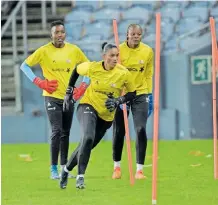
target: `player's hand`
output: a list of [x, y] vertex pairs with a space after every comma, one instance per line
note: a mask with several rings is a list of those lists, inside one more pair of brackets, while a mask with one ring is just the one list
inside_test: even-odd
[[33, 82], [36, 85], [40, 88], [46, 91], [50, 94], [51, 94], [57, 90], [58, 86], [58, 81], [56, 80], [46, 80], [48, 79], [43, 80], [38, 77], [36, 77]]
[[148, 109], [148, 117], [152, 114], [153, 110], [153, 95], [152, 94], [148, 94], [148, 100], [149, 98], [148, 104], [149, 102]]
[[108, 96], [108, 98], [105, 103], [106, 108], [111, 112], [113, 112], [121, 103], [122, 105], [123, 99], [122, 97], [115, 98], [111, 96]]
[[74, 88], [73, 97], [73, 98], [76, 102], [79, 98], [80, 100], [80, 98], [85, 92], [88, 86], [85, 82], [82, 82], [78, 88]]
[[68, 87], [66, 93], [65, 98], [64, 96], [63, 109], [64, 112], [73, 111], [75, 102], [73, 98], [72, 97], [73, 89], [72, 87]]

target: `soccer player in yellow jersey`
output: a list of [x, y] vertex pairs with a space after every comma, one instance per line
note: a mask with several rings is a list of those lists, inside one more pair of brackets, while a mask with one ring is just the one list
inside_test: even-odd
[[[63, 112], [63, 101], [66, 91], [70, 77], [75, 66], [78, 64], [89, 61], [82, 51], [75, 45], [65, 42], [65, 37], [66, 37], [64, 25], [62, 21], [55, 21], [51, 23], [51, 42], [47, 44], [40, 47], [21, 64], [21, 69], [30, 80], [37, 86], [43, 90], [43, 95], [45, 98], [45, 107], [51, 126], [52, 133], [51, 136], [51, 143], [50, 147], [51, 157], [51, 179], [58, 179], [59, 177], [57, 165], [58, 165], [58, 156], [60, 150], [60, 163], [62, 168], [67, 163], [69, 143], [69, 138], [71, 125], [73, 116], [73, 112], [74, 108], [73, 105], [67, 112]], [[31, 67], [39, 64], [42, 70], [44, 79], [41, 79], [33, 74]]]
[[[143, 173], [143, 166], [144, 164], [147, 146], [147, 142], [146, 125], [148, 116], [151, 114], [153, 108], [152, 89], [153, 67], [153, 52], [152, 48], [145, 44], [141, 42], [142, 34], [142, 29], [140, 25], [134, 24], [130, 24], [127, 30], [127, 40], [120, 45], [120, 54], [121, 64], [127, 68], [131, 72], [134, 83], [136, 87], [136, 97], [133, 101], [128, 104], [131, 108], [136, 135], [136, 158], [137, 168], [135, 176], [136, 179], [144, 179], [146, 178]], [[122, 107], [118, 107], [113, 125], [113, 150], [114, 170], [112, 178], [117, 179], [121, 178], [121, 174], [120, 163], [121, 159], [124, 140], [125, 131], [123, 115]]]
[[[84, 63], [77, 66], [73, 73], [69, 83], [64, 101], [63, 109], [67, 111], [72, 103], [72, 98], [73, 88], [79, 75], [88, 76], [91, 80], [91, 84], [87, 89], [78, 106], [77, 115], [80, 124], [81, 138], [79, 145], [72, 154], [67, 164], [61, 173], [60, 188], [64, 189], [67, 185], [68, 172], [72, 170], [78, 163], [78, 173], [76, 183], [76, 188], [82, 189], [85, 187], [84, 180], [84, 176], [89, 160], [92, 149], [100, 142], [107, 130], [111, 127], [114, 117], [116, 108], [121, 104], [134, 99], [136, 93], [130, 72], [124, 67], [117, 63], [119, 54], [116, 45], [104, 43], [102, 46], [103, 52], [103, 61]], [[121, 93], [125, 86], [127, 94], [121, 97]]]
[[[136, 179], [145, 179], [143, 172], [143, 168], [147, 146], [147, 142], [146, 127], [147, 119], [152, 112], [153, 108], [152, 86], [153, 70], [153, 53], [152, 48], [145, 44], [141, 42], [142, 34], [142, 28], [137, 24], [130, 24], [127, 30], [127, 40], [119, 45], [120, 53], [121, 64], [127, 68], [131, 72], [134, 83], [136, 87], [136, 97], [134, 101], [126, 104], [128, 108], [132, 107], [131, 108], [136, 134], [136, 156], [137, 168], [135, 176]], [[122, 106], [119, 106], [116, 112], [115, 119], [113, 125], [113, 150], [114, 170], [112, 178], [117, 179], [121, 178], [121, 174], [120, 163], [121, 159], [124, 140], [125, 131], [123, 115]], [[78, 99], [83, 94], [88, 83], [87, 78], [84, 78], [83, 82], [80, 87], [80, 91], [76, 93], [74, 99]], [[76, 95], [80, 94], [80, 96]], [[129, 109], [128, 110], [129, 115]]]

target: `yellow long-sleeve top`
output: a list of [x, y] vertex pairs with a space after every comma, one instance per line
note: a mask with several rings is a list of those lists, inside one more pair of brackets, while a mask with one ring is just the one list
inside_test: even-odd
[[137, 95], [144, 94], [152, 93], [152, 88], [153, 68], [153, 52], [152, 48], [145, 44], [141, 42], [139, 46], [135, 49], [129, 48], [126, 42], [124, 42], [119, 46], [120, 52], [120, 54], [121, 64], [129, 70], [132, 75], [133, 80], [136, 88]]

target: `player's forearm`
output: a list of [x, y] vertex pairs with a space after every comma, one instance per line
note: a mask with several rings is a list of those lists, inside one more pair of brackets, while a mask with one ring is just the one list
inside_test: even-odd
[[79, 76], [78, 72], [77, 71], [77, 66], [73, 71], [71, 75], [70, 80], [68, 86], [69, 87], [73, 87], [71, 88], [75, 87], [76, 82]]
[[20, 68], [24, 73], [31, 81], [32, 83], [37, 76], [33, 73], [33, 72], [31, 68], [32, 67], [30, 67], [24, 62], [23, 62], [20, 67]]
[[82, 82], [82, 83], [86, 83], [88, 86], [90, 83], [90, 78], [89, 78], [86, 76], [84, 76]]

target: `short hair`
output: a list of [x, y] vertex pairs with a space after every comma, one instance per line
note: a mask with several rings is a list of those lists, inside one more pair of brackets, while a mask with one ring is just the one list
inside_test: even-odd
[[142, 33], [143, 31], [142, 27], [138, 24], [130, 24], [127, 29], [127, 38], [126, 38], [128, 42], [128, 34], [130, 29], [135, 27], [139, 27], [141, 29]]
[[113, 48], [117, 48], [118, 47], [114, 44], [109, 43], [105, 42], [102, 44], [102, 51], [104, 54], [108, 52], [107, 51]]
[[64, 26], [64, 25], [63, 21], [59, 20], [55, 20], [57, 21], [53, 21], [50, 26], [50, 29], [52, 29], [52, 27], [60, 25]]
[[127, 34], [131, 28], [138, 27], [143, 31], [142, 27], [138, 24], [130, 24], [127, 29]]

